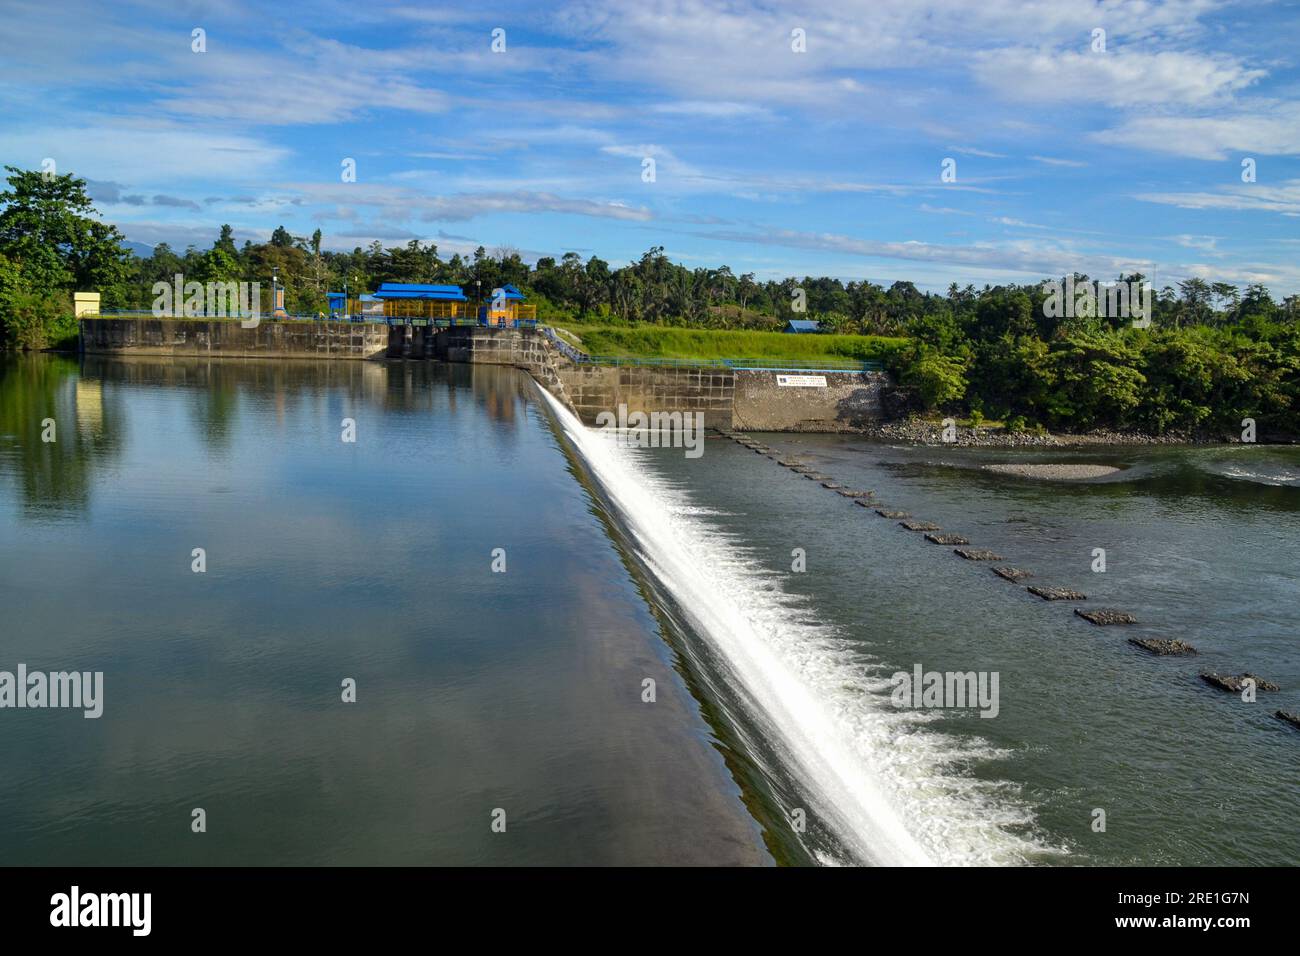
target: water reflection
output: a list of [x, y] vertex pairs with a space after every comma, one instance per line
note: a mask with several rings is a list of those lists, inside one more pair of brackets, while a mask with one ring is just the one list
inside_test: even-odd
[[[106, 704], [102, 719], [27, 710], [0, 718], [0, 858], [11, 864], [757, 863], [770, 859], [698, 709], [676, 675], [649, 611], [559, 450], [528, 377], [515, 369], [393, 362], [91, 358], [83, 365], [43, 356], [9, 361], [0, 393], [6, 428], [0, 446], [0, 607], [7, 608], [0, 664], [104, 671]], [[19, 502], [46, 500], [52, 483], [85, 521], [38, 525]], [[221, 838], [195, 841], [188, 830], [190, 807], [204, 805]], [[61, 422], [58, 445], [41, 445], [38, 421], [52, 409]], [[487, 812], [509, 808], [510, 838], [490, 833]], [[339, 702], [343, 677], [358, 681], [356, 706]], [[641, 702], [641, 680], [657, 680], [656, 707]], [[358, 441], [340, 442], [341, 419], [356, 419]], [[490, 568], [497, 547], [508, 553], [508, 574]], [[206, 572], [191, 571], [193, 547], [206, 550]]]
[[[0, 355], [0, 472], [19, 487], [22, 503], [29, 512], [46, 517], [74, 517], [88, 508], [94, 483], [93, 472], [114, 462], [125, 442], [125, 416], [119, 398], [99, 380], [82, 380], [75, 360], [52, 354], [26, 357]], [[54, 424], [52, 435], [46, 423], [52, 419]], [[55, 440], [42, 440], [48, 434]]]

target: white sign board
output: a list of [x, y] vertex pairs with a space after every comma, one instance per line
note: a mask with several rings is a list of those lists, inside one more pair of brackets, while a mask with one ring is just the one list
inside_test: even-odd
[[777, 374], [777, 386], [812, 387], [826, 387], [827, 383], [825, 375], [793, 375]]

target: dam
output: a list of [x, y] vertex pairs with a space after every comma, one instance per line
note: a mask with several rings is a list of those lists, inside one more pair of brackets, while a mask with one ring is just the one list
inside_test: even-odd
[[376, 321], [272, 319], [247, 324], [234, 319], [158, 318], [148, 315], [99, 315], [80, 318], [80, 346], [83, 354], [161, 356], [196, 358], [287, 358], [357, 360], [420, 360], [509, 366], [523, 369], [585, 424], [595, 424], [597, 415], [623, 406], [645, 412], [703, 413], [706, 427], [742, 430], [825, 433], [857, 431], [863, 424], [883, 418], [881, 391], [890, 384], [887, 373], [865, 365], [857, 369], [640, 359], [591, 359], [543, 325], [390, 324]]

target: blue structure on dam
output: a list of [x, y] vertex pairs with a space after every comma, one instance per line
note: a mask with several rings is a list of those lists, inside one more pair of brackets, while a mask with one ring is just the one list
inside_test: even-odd
[[515, 328], [536, 326], [536, 306], [525, 303], [525, 295], [515, 285], [507, 284], [494, 290], [484, 303], [471, 303], [460, 286], [449, 284], [428, 284], [384, 282], [371, 294], [349, 299], [344, 293], [330, 292], [328, 298], [331, 315], [359, 321], [381, 321], [389, 324], [434, 325], [477, 325]]

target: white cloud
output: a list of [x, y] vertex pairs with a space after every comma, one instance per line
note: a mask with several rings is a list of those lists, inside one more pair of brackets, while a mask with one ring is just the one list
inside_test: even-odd
[[1220, 116], [1134, 116], [1116, 128], [1096, 133], [1091, 137], [1099, 142], [1207, 160], [1222, 160], [1234, 155], [1300, 155], [1300, 102], [1281, 104], [1277, 103], [1261, 104], [1258, 112], [1247, 113], [1242, 111]]
[[1152, 106], [1200, 106], [1225, 101], [1264, 76], [1265, 71], [1247, 68], [1236, 59], [1222, 54], [1201, 54], [1172, 51], [1099, 53], [1005, 48], [980, 54], [974, 66], [974, 75], [1009, 100], [1036, 102], [1089, 102], [1124, 108]]
[[1206, 252], [1211, 252], [1215, 250], [1218, 238], [1214, 236], [1208, 236], [1181, 234], [1169, 238], [1182, 247], [1197, 249]]
[[1083, 161], [1071, 160], [1055, 157], [1050, 157], [1038, 155], [1032, 155], [1027, 158], [1033, 161], [1047, 165], [1054, 166], [1074, 168], [1080, 168], [1085, 167], [1089, 164]]
[[963, 155], [967, 155], [985, 158], [1007, 158], [1006, 154], [970, 147], [948, 146], [946, 150]]
[[1290, 216], [1300, 216], [1300, 179], [1287, 181], [1280, 185], [1274, 186], [1259, 183], [1234, 185], [1217, 191], [1155, 192], [1139, 193], [1135, 198], [1143, 201], [1199, 210], [1223, 210], [1275, 212]]
[[653, 112], [671, 115], [680, 115], [695, 116], [716, 119], [751, 119], [771, 116], [770, 111], [756, 104], [727, 101], [713, 101], [684, 100], [658, 104], [651, 107]]
[[1018, 273], [1037, 277], [1063, 274], [1076, 270], [1095, 275], [1114, 274], [1135, 270], [1151, 273], [1155, 264], [1146, 258], [1128, 258], [1083, 252], [1067, 242], [1055, 242], [1044, 237], [1002, 242], [982, 242], [963, 245], [947, 245], [912, 240], [890, 241], [863, 239], [832, 233], [812, 233], [777, 229], [752, 232], [722, 230], [703, 234], [710, 238], [761, 245], [775, 245], [842, 253], [863, 257], [940, 263], [952, 266], [974, 266], [1001, 273]]
[[988, 221], [1001, 225], [1012, 227], [1022, 228], [1045, 229], [1051, 227], [1032, 223], [1016, 218], [1003, 216], [992, 218]]
[[515, 190], [429, 195], [399, 186], [356, 183], [296, 183], [281, 188], [297, 192], [306, 202], [317, 205], [335, 204], [335, 218], [355, 218], [355, 207], [375, 210], [374, 219], [395, 224], [412, 221], [461, 221], [496, 213], [552, 213], [637, 222], [654, 218], [650, 210], [618, 201], [565, 197], [545, 192]]
[[211, 178], [227, 181], [242, 181], [271, 175], [289, 156], [291, 151], [256, 137], [164, 122], [129, 120], [111, 120], [100, 123], [75, 123], [59, 127], [43, 126], [21, 130], [0, 127], [0, 153], [20, 159], [20, 163], [36, 168], [44, 157], [55, 158], [59, 173], [72, 173], [99, 180], [108, 179], [126, 184], [131, 190], [152, 191], [157, 185]]

